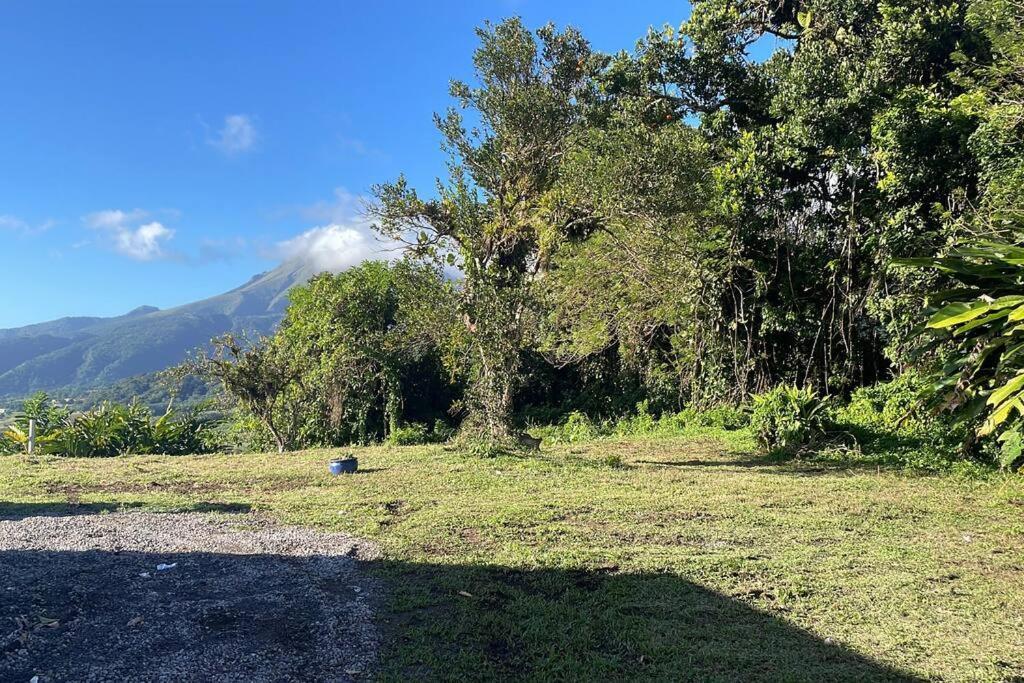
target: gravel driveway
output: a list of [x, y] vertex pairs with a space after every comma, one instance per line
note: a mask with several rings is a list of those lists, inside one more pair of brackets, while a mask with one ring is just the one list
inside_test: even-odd
[[117, 513], [0, 519], [0, 681], [101, 681], [343, 681], [365, 679], [372, 673], [378, 641], [371, 610], [377, 590], [372, 580], [358, 570], [357, 558], [369, 559], [377, 555], [373, 545], [344, 535], [280, 526], [258, 515]]

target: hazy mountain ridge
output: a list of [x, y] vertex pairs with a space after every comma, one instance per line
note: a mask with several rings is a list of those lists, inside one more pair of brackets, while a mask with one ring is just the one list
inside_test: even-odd
[[214, 297], [164, 310], [144, 306], [117, 317], [68, 317], [18, 328], [0, 330], [0, 396], [24, 395], [37, 390], [82, 390], [106, 385], [131, 377], [163, 370], [184, 360], [191, 351], [207, 344], [212, 337], [228, 332], [262, 334], [269, 333], [281, 319], [287, 304], [287, 293], [294, 285], [303, 283], [316, 274], [315, 268], [300, 262], [286, 262], [277, 268], [255, 276], [243, 285]]

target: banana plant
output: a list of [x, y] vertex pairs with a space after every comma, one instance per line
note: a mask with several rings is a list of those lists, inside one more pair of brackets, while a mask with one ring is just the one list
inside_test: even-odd
[[1024, 248], [1003, 242], [976, 241], [956, 249], [946, 255], [932, 258], [900, 259], [897, 264], [933, 269], [947, 275], [955, 283], [954, 287], [930, 295], [926, 302], [927, 319], [920, 331], [922, 340], [915, 352], [919, 360], [929, 359], [938, 365], [927, 393], [933, 405], [953, 412], [962, 420], [972, 422], [977, 437], [996, 434], [1002, 444], [1002, 464], [1009, 468], [1021, 461], [1019, 432], [1024, 414]]
[[[29, 438], [28, 432], [16, 424], [10, 426], [3, 432], [2, 436], [10, 443], [14, 444], [17, 450], [27, 452], [28, 448]], [[49, 432], [51, 433], [36, 434], [34, 438], [35, 442], [34, 447], [36, 453], [47, 453], [55, 438], [57, 433]]]

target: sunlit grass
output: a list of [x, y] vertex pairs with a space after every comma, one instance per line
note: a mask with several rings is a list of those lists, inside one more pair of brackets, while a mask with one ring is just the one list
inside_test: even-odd
[[[385, 676], [661, 677], [682, 679], [739, 678], [755, 674], [814, 680], [863, 677], [866, 671], [828, 654], [838, 647], [880, 667], [870, 675], [997, 681], [1024, 675], [1024, 478], [1019, 475], [939, 476], [824, 462], [766, 463], [754, 455], [746, 432], [696, 432], [682, 437], [612, 439], [545, 449], [534, 456], [479, 458], [437, 446], [357, 449], [361, 473], [336, 479], [328, 474], [329, 451], [266, 455], [83, 459], [0, 457], [0, 513], [51, 512], [57, 504], [98, 511], [138, 507], [161, 510], [252, 509], [292, 523], [350, 532], [379, 542], [386, 560], [374, 566], [390, 588], [381, 619], [390, 640], [383, 662]], [[803, 651], [803, 664], [781, 653]]]

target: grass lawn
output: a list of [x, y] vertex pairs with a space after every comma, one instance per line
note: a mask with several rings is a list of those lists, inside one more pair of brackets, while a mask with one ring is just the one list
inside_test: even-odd
[[51, 512], [68, 503], [81, 509], [260, 510], [292, 523], [346, 531], [377, 541], [385, 559], [369, 564], [390, 589], [381, 611], [387, 641], [382, 657], [383, 677], [729, 680], [1024, 680], [1024, 476], [991, 474], [980, 478], [928, 475], [813, 461], [773, 464], [755, 458], [745, 433], [705, 432], [670, 438], [613, 440], [547, 448], [533, 457], [480, 458], [435, 447], [359, 448], [361, 474], [333, 479], [326, 472], [327, 451], [274, 455], [88, 459], [0, 457], [0, 515]]

